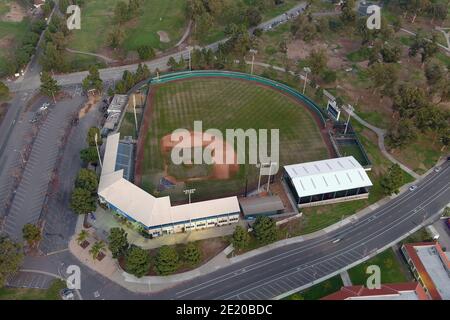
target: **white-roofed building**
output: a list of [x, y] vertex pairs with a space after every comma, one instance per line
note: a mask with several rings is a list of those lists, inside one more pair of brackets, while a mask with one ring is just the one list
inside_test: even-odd
[[176, 206], [172, 206], [169, 197], [155, 197], [132, 183], [123, 177], [123, 169], [117, 170], [116, 166], [120, 133], [108, 136], [105, 149], [102, 172], [99, 184], [98, 193], [100, 200], [117, 213], [141, 225], [153, 236], [158, 236], [166, 234], [229, 224], [238, 222], [240, 213], [239, 203], [237, 197], [230, 197]]
[[299, 207], [305, 207], [347, 201], [368, 198], [369, 190], [373, 185], [367, 174], [366, 170], [362, 167], [354, 157], [351, 156], [285, 166], [285, 179]]

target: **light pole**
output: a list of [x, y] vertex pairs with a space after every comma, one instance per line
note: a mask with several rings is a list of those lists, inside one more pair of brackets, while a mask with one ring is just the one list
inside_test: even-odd
[[135, 122], [136, 136], [138, 132], [137, 116], [136, 111], [136, 103], [135, 94], [133, 94], [133, 104], [134, 116]]
[[96, 148], [98, 156], [99, 162], [101, 168], [102, 170], [102, 163], [99, 150], [98, 143], [98, 137], [97, 133], [96, 133], [94, 138], [96, 146]]
[[250, 50], [251, 55], [252, 53], [251, 69], [251, 75], [253, 75], [254, 66], [255, 54], [257, 54], [257, 50], [251, 49]]
[[191, 54], [191, 52], [193, 48], [192, 46], [188, 46], [187, 49], [188, 49], [189, 65], [189, 71], [192, 71]]
[[311, 73], [311, 69], [308, 67], [304, 67], [303, 69], [305, 73], [305, 76], [303, 90], [303, 94], [305, 94], [306, 88], [306, 84], [308, 80], [307, 81], [308, 77], [308, 73]]
[[[184, 190], [184, 193], [188, 195], [189, 199], [189, 205], [191, 202], [191, 194], [192, 194], [197, 190], [195, 189], [186, 189], [188, 190]], [[190, 223], [189, 226], [189, 231], [193, 230], [192, 229], [191, 215], [189, 218]]]
[[277, 165], [277, 163], [275, 162], [270, 162], [269, 174], [267, 188], [267, 193], [269, 192], [270, 182], [271, 175], [272, 171], [272, 165]]
[[191, 194], [192, 194], [197, 190], [195, 189], [186, 189], [188, 190], [184, 190], [184, 192], [187, 196], [188, 194], [189, 201], [189, 205], [191, 202]]
[[348, 117], [345, 128], [344, 134], [347, 134], [348, 127], [352, 113], [354, 112], [354, 107], [349, 104], [347, 108], [346, 107], [347, 114], [348, 112]]

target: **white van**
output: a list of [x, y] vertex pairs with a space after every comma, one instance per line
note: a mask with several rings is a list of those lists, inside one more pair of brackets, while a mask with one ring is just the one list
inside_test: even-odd
[[426, 227], [426, 229], [428, 233], [432, 238], [432, 239], [436, 241], [438, 240], [440, 236], [436, 229], [431, 225], [430, 225]]

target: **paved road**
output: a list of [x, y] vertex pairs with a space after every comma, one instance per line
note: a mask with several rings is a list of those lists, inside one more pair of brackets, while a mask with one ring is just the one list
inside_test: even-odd
[[[408, 191], [361, 219], [340, 229], [319, 238], [273, 250], [176, 287], [152, 296], [154, 298], [181, 299], [246, 299], [253, 300], [274, 298], [286, 292], [304, 287], [313, 281], [317, 281], [338, 273], [345, 268], [365, 257], [395, 242], [428, 219], [436, 218], [437, 212], [450, 202], [450, 162], [444, 163], [441, 173], [432, 173], [420, 183], [415, 191]], [[340, 242], [333, 244], [332, 240], [340, 238]]]
[[[102, 69], [99, 71], [101, 78], [105, 81], [113, 81], [121, 79], [124, 71], [126, 70], [134, 72], [137, 68], [138, 64], [127, 65]], [[301, 2], [293, 8], [282, 14], [258, 25], [256, 28], [265, 29], [273, 25], [277, 25], [286, 21], [289, 16], [297, 12], [301, 12], [306, 7], [306, 2]], [[179, 52], [156, 59], [145, 63], [153, 72], [155, 69], [166, 70], [168, 60], [172, 57], [178, 61], [181, 57], [188, 59], [189, 53], [187, 49]], [[26, 90], [33, 90], [39, 88], [40, 84], [39, 77], [34, 76], [20, 82], [10, 83], [8, 85], [11, 91], [14, 92]], [[83, 72], [79, 72], [55, 76], [55, 78], [61, 86], [69, 85], [80, 84], [89, 72], [85, 71]], [[227, 41], [227, 39], [221, 40], [206, 46], [204, 48], [213, 50], [214, 51], [218, 49], [219, 44]], [[253, 30], [252, 28], [249, 32]]]

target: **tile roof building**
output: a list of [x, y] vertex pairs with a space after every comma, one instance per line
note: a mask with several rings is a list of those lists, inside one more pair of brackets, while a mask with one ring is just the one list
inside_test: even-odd
[[421, 283], [428, 295], [434, 300], [450, 300], [450, 262], [449, 253], [445, 253], [438, 242], [424, 242], [420, 243], [412, 243], [404, 244], [401, 249], [415, 277], [419, 283]]
[[340, 291], [329, 295], [320, 300], [428, 300], [428, 297], [421, 285], [416, 282], [409, 282], [407, 283], [382, 284], [380, 289], [369, 289], [363, 286], [352, 286], [342, 287]]

